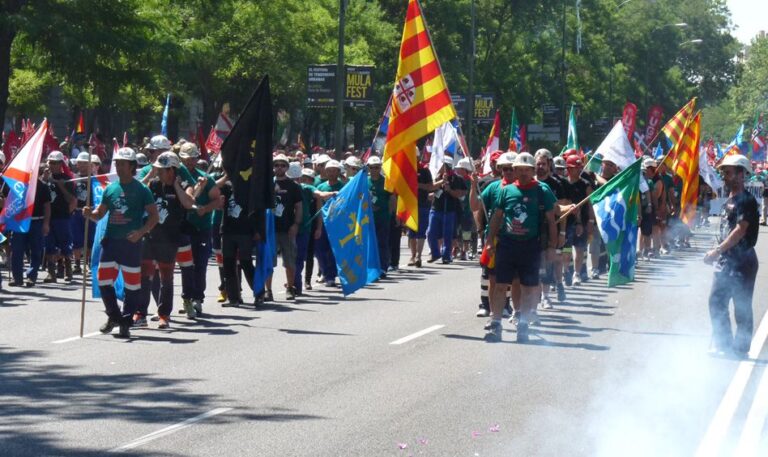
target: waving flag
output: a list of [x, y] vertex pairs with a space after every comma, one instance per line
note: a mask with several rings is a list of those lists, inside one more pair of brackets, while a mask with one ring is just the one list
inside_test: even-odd
[[628, 101], [625, 105], [623, 112], [622, 119], [622, 123], [626, 133], [629, 140], [635, 138], [636, 119], [637, 109], [636, 105]]
[[667, 159], [664, 161], [671, 167], [677, 157], [677, 151], [678, 145], [682, 137], [683, 133], [691, 119], [696, 105], [696, 98], [693, 98], [676, 113], [661, 130], [666, 137], [671, 146], [670, 150], [667, 154]]
[[742, 154], [746, 152], [743, 148], [744, 146], [743, 138], [744, 128], [744, 124], [742, 124], [732, 140], [726, 147], [724, 153], [718, 146], [718, 159], [716, 165], [720, 162], [726, 157], [737, 154]]
[[12, 160], [8, 164], [2, 177], [9, 190], [4, 207], [0, 213], [0, 224], [12, 231], [24, 233], [28, 232], [34, 207], [34, 201], [37, 188], [39, 168], [43, 150], [43, 146], [49, 125], [47, 120], [43, 120], [39, 129], [35, 132]]
[[695, 220], [695, 216], [699, 190], [700, 124], [701, 118], [701, 114], [697, 113], [686, 129], [682, 137], [678, 150], [678, 154], [677, 167], [675, 172], [683, 181], [683, 187], [681, 195], [681, 220], [690, 226]]
[[712, 189], [715, 193], [716, 192], [723, 187], [723, 183], [718, 173], [713, 168], [710, 162], [706, 149], [702, 149], [699, 154], [699, 173], [702, 178]]
[[[91, 272], [97, 272], [102, 249], [102, 241], [105, 235], [109, 219], [109, 212], [107, 211], [102, 219], [97, 222], [93, 241], [91, 259]], [[109, 184], [118, 180], [116, 173], [107, 175], [100, 175], [91, 177], [91, 205], [94, 209], [99, 206], [102, 200], [104, 191]], [[118, 300], [124, 300], [124, 281], [122, 271], [119, 271], [118, 275], [115, 281], [114, 286]], [[98, 281], [92, 281], [91, 290], [92, 294], [92, 298], [101, 298]]]
[[343, 294], [348, 295], [378, 279], [381, 274], [378, 248], [368, 185], [368, 173], [364, 168], [333, 198], [322, 207], [323, 222], [336, 260]]
[[218, 135], [213, 127], [211, 127], [210, 131], [205, 143], [205, 146], [207, 150], [213, 153], [220, 153], [223, 141]]
[[569, 150], [579, 150], [579, 144], [578, 139], [576, 118], [575, 105], [572, 104], [570, 111], [569, 118], [568, 129], [567, 142], [565, 146], [561, 152], [561, 154]]
[[403, 32], [393, 93], [391, 114], [383, 158], [383, 168], [386, 178], [385, 186], [387, 190], [398, 194], [397, 217], [413, 230], [418, 230], [418, 220], [416, 145], [417, 140], [429, 134], [441, 125], [457, 116], [443, 75], [429, 36], [418, 0], [409, 0]]
[[763, 117], [762, 113], [755, 116], [755, 123], [753, 127], [751, 138], [752, 154], [752, 160], [762, 162], [766, 160], [766, 139], [763, 124]]
[[215, 127], [216, 134], [222, 139], [222, 141], [226, 139], [233, 127], [233, 121], [228, 117], [229, 109], [229, 103], [223, 103], [222, 110], [219, 114]]
[[84, 117], [82, 112], [80, 112], [75, 130], [75, 134], [80, 135], [84, 135], [85, 133]]
[[[608, 251], [610, 262], [608, 282], [609, 287], [624, 284], [634, 280], [638, 228], [639, 184], [641, 176], [641, 158], [632, 164], [613, 178], [607, 183], [596, 190], [589, 196], [594, 212], [598, 229]], [[622, 127], [622, 136], [626, 137]]]
[[434, 141], [431, 147], [431, 152], [429, 166], [430, 172], [435, 180], [440, 170], [445, 162], [455, 163], [458, 146], [458, 137], [457, 132], [454, 126], [451, 122], [446, 122], [435, 130]]
[[657, 142], [657, 147], [655, 148], [653, 156], [654, 160], [655, 160], [659, 161], [663, 159], [665, 153], [661, 143], [660, 141], [658, 144]]
[[521, 127], [518, 121], [515, 107], [513, 109], [510, 124], [509, 143], [508, 150], [514, 152], [522, 152], [523, 143], [521, 135]]
[[167, 95], [165, 106], [162, 114], [161, 125], [161, 134], [167, 138], [168, 136], [168, 120], [170, 100], [170, 94]]
[[8, 134], [3, 144], [3, 153], [6, 159], [6, 163], [9, 163], [11, 159], [15, 156], [21, 146], [21, 140], [12, 129]]
[[483, 174], [487, 175], [492, 172], [490, 160], [491, 154], [500, 149], [500, 115], [497, 109], [494, 121], [484, 150], [482, 155], [483, 163]]

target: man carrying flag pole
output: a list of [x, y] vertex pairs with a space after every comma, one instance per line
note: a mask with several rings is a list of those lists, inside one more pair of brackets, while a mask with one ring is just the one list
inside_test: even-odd
[[418, 230], [417, 170], [416, 157], [416, 141], [430, 133], [443, 123], [457, 117], [443, 74], [436, 56], [418, 0], [409, 0], [403, 32], [392, 102], [390, 121], [384, 148], [383, 167], [386, 178], [386, 190], [398, 194], [397, 217], [413, 230]]

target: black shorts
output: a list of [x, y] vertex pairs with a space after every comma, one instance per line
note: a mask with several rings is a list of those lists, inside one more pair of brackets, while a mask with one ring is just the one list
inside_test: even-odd
[[495, 267], [497, 284], [511, 284], [515, 279], [519, 279], [522, 286], [534, 287], [539, 285], [539, 270], [541, 262], [541, 257], [540, 242], [538, 238], [523, 241], [511, 240], [500, 238], [496, 252], [496, 265]]
[[655, 217], [653, 213], [643, 213], [641, 218], [640, 229], [642, 235], [647, 236], [651, 236], [652, 234], [654, 224], [655, 220]]
[[179, 246], [177, 242], [167, 241], [161, 240], [145, 239], [142, 249], [142, 260], [152, 260], [164, 264], [175, 264], [176, 254]]
[[585, 248], [587, 244], [587, 236], [585, 228], [582, 226], [583, 230], [581, 235], [579, 236], [576, 235], [576, 225], [574, 224], [566, 227], [566, 237], [564, 247], [570, 247]]

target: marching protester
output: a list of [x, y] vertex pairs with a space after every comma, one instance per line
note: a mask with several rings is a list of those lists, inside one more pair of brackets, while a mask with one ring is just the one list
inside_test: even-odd
[[[322, 280], [326, 287], [334, 287], [337, 274], [336, 260], [333, 253], [328, 236], [321, 218], [317, 218], [319, 227], [316, 230], [314, 236], [316, 240], [315, 249]], [[342, 189], [343, 184], [339, 179], [341, 168], [341, 164], [335, 160], [328, 160], [321, 163], [326, 180], [320, 183], [315, 187], [322, 192], [337, 192]], [[316, 177], [315, 182], [319, 179]]]
[[76, 210], [71, 216], [71, 229], [73, 240], [73, 251], [74, 263], [73, 274], [77, 275], [82, 274], [82, 263], [88, 264], [91, 247], [94, 241], [95, 224], [88, 224], [88, 242], [89, 246], [85, 247], [85, 220], [82, 214], [82, 208], [86, 205], [91, 186], [87, 179], [89, 172], [89, 166], [91, 175], [96, 175], [101, 162], [97, 155], [91, 155], [87, 152], [81, 152], [77, 157], [76, 161], [77, 175], [78, 180], [75, 183], [75, 197], [77, 201]]
[[[486, 337], [488, 341], [501, 341], [503, 298], [512, 283], [519, 283], [521, 291], [520, 315], [517, 321], [517, 342], [527, 342], [529, 338], [529, 321], [539, 301], [539, 271], [542, 251], [550, 261], [554, 258], [558, 238], [555, 220], [555, 211], [556, 197], [546, 185], [535, 180], [535, 158], [528, 153], [523, 152], [518, 155], [514, 163], [516, 178], [514, 182], [501, 188], [491, 220], [485, 248], [489, 253], [495, 253], [496, 284], [491, 295], [491, 319], [488, 325]], [[541, 245], [542, 238], [547, 240], [546, 246]]]
[[396, 203], [396, 197], [384, 189], [385, 178], [381, 172], [382, 166], [381, 159], [377, 156], [371, 156], [367, 161], [367, 166], [369, 171], [368, 186], [370, 193], [377, 239], [381, 269], [381, 279], [387, 278], [387, 271], [390, 265], [391, 256], [390, 245], [390, 218], [395, 209]]
[[426, 238], [426, 233], [429, 221], [430, 204], [429, 197], [430, 192], [434, 189], [432, 175], [426, 165], [418, 168], [417, 185], [418, 223], [418, 230], [408, 229], [408, 243], [411, 254], [408, 264], [410, 266], [422, 267], [422, 254]]
[[[715, 263], [715, 271], [709, 299], [709, 308], [712, 325], [712, 352], [717, 355], [723, 355], [731, 351], [742, 358], [749, 352], [753, 333], [753, 315], [752, 302], [758, 266], [758, 260], [754, 247], [757, 241], [759, 226], [759, 207], [755, 198], [745, 190], [744, 181], [753, 170], [749, 161], [744, 155], [735, 154], [726, 157], [718, 167], [722, 173], [729, 195], [722, 208], [716, 247], [707, 252], [704, 260], [708, 263]], [[732, 332], [729, 303], [732, 299], [736, 332]]]
[[[134, 178], [136, 170], [136, 154], [131, 148], [119, 148], [113, 159], [118, 176], [118, 181], [112, 183], [105, 189], [101, 203], [94, 209], [88, 206], [82, 208], [83, 216], [97, 222], [109, 211], [109, 218], [104, 236], [98, 270], [97, 279], [102, 298], [108, 318], [105, 324], [99, 330], [106, 335], [119, 325], [119, 336], [127, 339], [130, 335], [130, 326], [141, 299], [141, 273], [142, 239], [157, 224], [159, 217], [152, 193], [146, 186]], [[125, 299], [121, 310], [118, 304], [114, 284], [119, 271], [122, 271], [125, 284]], [[144, 222], [144, 213], [148, 216]]]
[[[590, 205], [583, 205], [578, 211], [568, 216], [566, 227], [566, 239], [564, 247], [565, 266], [564, 277], [566, 285], [577, 286], [583, 282], [582, 268], [584, 264], [588, 237], [593, 233], [594, 223]], [[587, 197], [593, 191], [590, 183], [582, 176], [583, 160], [579, 155], [573, 154], [566, 159], [569, 195], [569, 199], [572, 203], [577, 204]]]
[[[45, 237], [50, 233], [51, 209], [51, 195], [46, 188], [46, 184], [42, 179], [38, 179], [37, 188], [34, 199], [34, 207], [28, 231], [12, 231], [11, 244], [11, 260], [12, 282], [8, 285], [18, 287], [24, 286], [32, 287], [36, 284], [44, 250]], [[29, 267], [24, 270], [24, 260], [27, 253], [29, 254]], [[46, 168], [45, 164], [40, 165], [40, 176], [44, 176]]]
[[[608, 263], [607, 255], [603, 241], [597, 230], [593, 230], [589, 240], [588, 249], [591, 264], [590, 279], [599, 279], [600, 275], [605, 273]], [[597, 190], [601, 186], [605, 184], [619, 172], [618, 166], [612, 161], [607, 159], [603, 159], [600, 169], [600, 173], [595, 174], [593, 182], [593, 190]]]
[[55, 283], [57, 279], [57, 267], [60, 261], [63, 262], [64, 272], [64, 278], [66, 282], [71, 282], [73, 273], [72, 268], [72, 236], [70, 215], [77, 205], [74, 184], [69, 181], [70, 177], [63, 170], [65, 156], [59, 151], [51, 151], [47, 158], [50, 174], [50, 180], [46, 188], [50, 192], [51, 208], [50, 231], [46, 239], [46, 258], [48, 275], [42, 282], [47, 283]]
[[[565, 221], [558, 223], [558, 234], [556, 246], [556, 254], [553, 259], [548, 259], [545, 254], [542, 255], [541, 282], [542, 289], [541, 294], [541, 309], [551, 309], [552, 305], [549, 299], [549, 291], [552, 286], [556, 288], [558, 302], [564, 302], [566, 298], [565, 290], [562, 280], [562, 249], [565, 243], [565, 236], [566, 232]], [[556, 197], [558, 206], [556, 207], [555, 216], [560, 217], [560, 206], [570, 205], [567, 187], [567, 181], [553, 173], [553, 162], [552, 153], [546, 149], [539, 149], [534, 156], [536, 167], [536, 179], [541, 183], [546, 184]]]
[[[249, 287], [253, 290], [254, 267], [253, 254], [256, 232], [253, 218], [249, 217], [235, 195], [233, 184], [225, 173], [217, 182], [224, 200], [222, 211], [220, 231], [221, 244], [224, 293], [227, 301], [221, 306], [237, 306], [243, 303], [241, 281], [237, 270], [241, 270]], [[254, 306], [263, 303], [263, 294], [259, 297], [254, 297]]]
[[640, 235], [638, 251], [638, 258], [643, 258], [648, 259], [652, 250], [653, 231], [656, 224], [656, 207], [659, 199], [654, 197], [655, 185], [654, 181], [657, 165], [656, 161], [650, 157], [646, 157], [642, 163], [643, 179], [645, 179], [648, 186], [649, 190], [641, 193], [640, 231]]
[[442, 258], [442, 264], [450, 264], [452, 260], [452, 250], [456, 224], [456, 217], [461, 204], [461, 199], [467, 195], [467, 189], [464, 180], [453, 171], [453, 157], [446, 157], [437, 180], [434, 184], [436, 188], [429, 218], [429, 225], [427, 229], [427, 238], [432, 256], [427, 262], [432, 263]]
[[158, 215], [158, 222], [148, 233], [142, 247], [141, 274], [141, 295], [139, 304], [133, 318], [133, 327], [146, 327], [148, 310], [153, 282], [156, 272], [159, 274], [160, 286], [158, 296], [158, 327], [162, 329], [170, 327], [170, 318], [173, 306], [173, 273], [176, 254], [180, 240], [178, 235], [186, 216], [186, 210], [192, 208], [194, 201], [183, 189], [177, 173], [180, 164], [178, 156], [171, 152], [164, 152], [158, 156], [153, 166], [158, 169], [157, 176], [149, 182], [148, 187], [152, 194]]

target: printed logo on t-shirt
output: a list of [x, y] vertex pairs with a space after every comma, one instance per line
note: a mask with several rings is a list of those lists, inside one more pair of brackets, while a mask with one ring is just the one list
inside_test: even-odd
[[526, 227], [524, 226], [525, 222], [529, 216], [527, 212], [527, 206], [521, 203], [516, 203], [512, 208], [512, 216], [506, 224], [506, 232], [513, 235], [527, 235], [528, 231]]
[[230, 196], [227, 202], [227, 213], [228, 217], [235, 218], [239, 218], [242, 211], [242, 209], [235, 199], [234, 196]]

